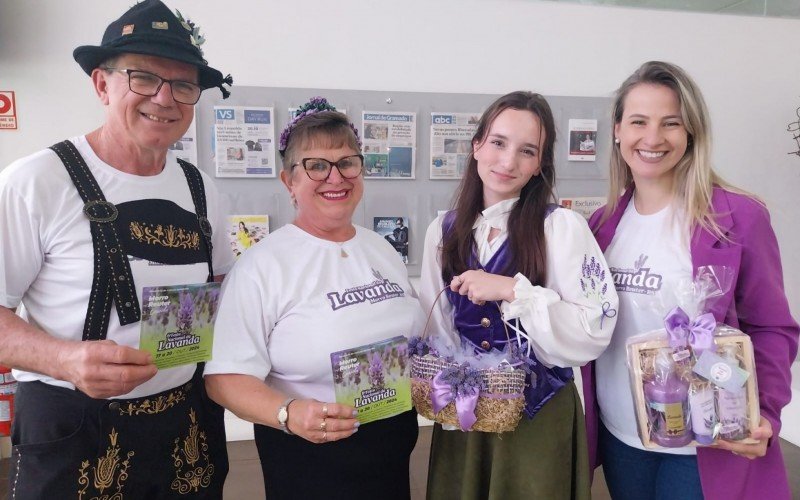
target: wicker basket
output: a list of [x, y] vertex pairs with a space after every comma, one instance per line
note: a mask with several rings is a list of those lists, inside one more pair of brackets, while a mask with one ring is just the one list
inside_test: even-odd
[[[471, 430], [497, 433], [513, 431], [519, 423], [525, 403], [523, 392], [525, 384], [525, 372], [520, 369], [507, 370], [485, 369], [480, 371], [487, 390], [482, 391], [475, 409], [476, 421]], [[424, 356], [411, 356], [412, 398], [418, 413], [430, 420], [459, 427], [459, 423], [454, 401], [449, 402], [439, 413], [434, 414], [431, 399], [431, 380], [444, 368], [457, 365], [429, 354]]]
[[[513, 431], [519, 423], [525, 404], [524, 393], [526, 374], [524, 370], [508, 366], [508, 369], [484, 369], [478, 370], [482, 379], [484, 389], [480, 392], [474, 413], [477, 419], [469, 430], [498, 433]], [[417, 412], [426, 418], [442, 424], [451, 425], [461, 428], [458, 418], [455, 402], [451, 401], [438, 412], [434, 414], [431, 396], [431, 381], [444, 369], [459, 365], [454, 362], [449, 362], [431, 353], [422, 356], [410, 355], [411, 369], [412, 401]], [[447, 289], [445, 286], [437, 295], [430, 309], [422, 335], [423, 340], [428, 334], [428, 328], [435, 305]], [[508, 327], [503, 323], [507, 341], [511, 342]]]

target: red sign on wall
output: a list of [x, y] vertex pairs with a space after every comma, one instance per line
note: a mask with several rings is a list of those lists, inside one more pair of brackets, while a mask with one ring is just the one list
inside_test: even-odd
[[0, 91], [0, 130], [10, 130], [17, 129], [17, 121], [15, 101], [15, 93], [12, 91]]

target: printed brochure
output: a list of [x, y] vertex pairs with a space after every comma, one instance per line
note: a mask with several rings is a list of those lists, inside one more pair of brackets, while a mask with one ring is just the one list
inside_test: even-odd
[[219, 298], [220, 283], [203, 283], [186, 285], [147, 287], [143, 289], [140, 348], [151, 353], [155, 364], [160, 369], [168, 368], [191, 363], [196, 363], [210, 360], [213, 346], [213, 326]]
[[361, 424], [391, 417], [412, 409], [407, 346], [407, 339], [401, 335], [393, 338], [359, 347], [332, 353], [331, 360], [335, 388], [336, 402], [353, 406], [358, 410], [358, 419]]

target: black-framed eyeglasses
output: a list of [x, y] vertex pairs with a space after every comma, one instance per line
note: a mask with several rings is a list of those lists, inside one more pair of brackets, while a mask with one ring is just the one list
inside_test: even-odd
[[165, 79], [157, 75], [146, 71], [123, 68], [104, 67], [103, 69], [109, 71], [115, 71], [126, 74], [128, 77], [129, 89], [136, 94], [149, 97], [158, 94], [164, 83], [169, 83], [172, 96], [175, 101], [179, 103], [192, 105], [198, 102], [203, 89], [198, 85], [194, 83], [180, 80], [171, 80]]
[[352, 179], [358, 177], [361, 173], [363, 169], [363, 164], [364, 156], [359, 154], [344, 157], [335, 162], [330, 161], [322, 158], [305, 158], [292, 166], [302, 165], [309, 178], [315, 181], [324, 181], [328, 179], [331, 173], [333, 166], [337, 168], [341, 176], [346, 179]]

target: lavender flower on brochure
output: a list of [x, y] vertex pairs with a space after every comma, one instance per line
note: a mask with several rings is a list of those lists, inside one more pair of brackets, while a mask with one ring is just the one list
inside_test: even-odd
[[216, 311], [216, 307], [218, 302], [220, 290], [219, 288], [213, 288], [207, 293], [208, 305], [208, 322], [212, 323], [215, 317]]
[[192, 295], [189, 293], [181, 292], [179, 295], [179, 307], [177, 319], [177, 329], [181, 332], [188, 333], [192, 327], [194, 311], [195, 307]]
[[368, 371], [369, 383], [374, 388], [383, 388], [385, 383], [383, 369], [383, 361], [379, 353], [374, 353], [371, 357]]
[[340, 366], [342, 356], [339, 352], [331, 355], [332, 366], [334, 367], [333, 372], [333, 379], [335, 384], [339, 385], [343, 383], [343, 375]]

